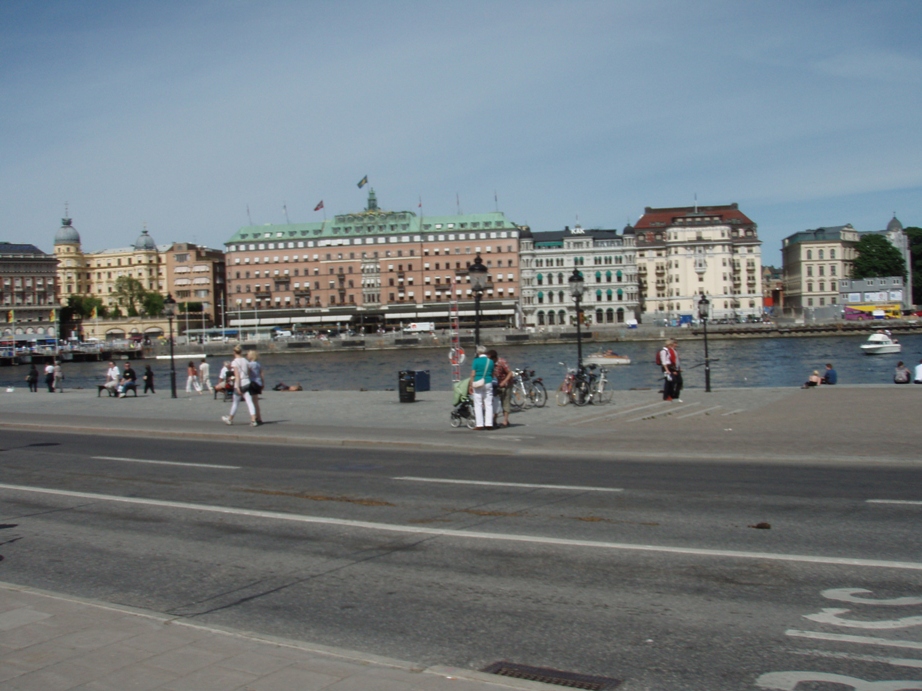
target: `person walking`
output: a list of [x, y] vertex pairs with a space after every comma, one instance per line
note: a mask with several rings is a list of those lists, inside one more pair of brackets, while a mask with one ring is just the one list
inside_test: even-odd
[[242, 354], [242, 347], [238, 344], [233, 348], [234, 358], [231, 364], [234, 377], [234, 391], [232, 403], [229, 415], [222, 417], [222, 421], [228, 425], [232, 425], [240, 401], [244, 400], [250, 413], [252, 426], [258, 426], [255, 409], [249, 389], [250, 382], [249, 375], [249, 364]]
[[26, 377], [26, 380], [29, 387], [30, 392], [37, 392], [39, 374], [36, 367], [34, 363], [30, 365], [30, 369]]
[[681, 392], [684, 386], [681, 364], [677, 349], [678, 345], [677, 340], [671, 340], [670, 353], [672, 361], [672, 372], [673, 380], [672, 395], [675, 402], [682, 403]]
[[190, 361], [187, 367], [187, 377], [186, 392], [191, 394], [193, 387], [202, 396], [202, 388], [198, 378], [198, 373], [194, 362]]
[[497, 384], [494, 393], [494, 400], [495, 418], [502, 412], [503, 416], [502, 427], [509, 427], [509, 417], [511, 409], [513, 373], [506, 360], [498, 355], [496, 349], [490, 349], [486, 355], [494, 362], [493, 381]]
[[658, 362], [661, 367], [664, 381], [663, 390], [663, 401], [673, 401], [677, 394], [675, 394], [675, 377], [676, 371], [674, 363], [676, 356], [673, 346], [677, 343], [672, 339], [668, 339], [658, 354]]
[[145, 371], [143, 375], [144, 387], [144, 393], [147, 394], [148, 392], [155, 393], [154, 380], [154, 374], [150, 365], [147, 365]]
[[492, 400], [493, 396], [492, 378], [494, 365], [493, 361], [486, 355], [487, 349], [481, 345], [476, 348], [476, 357], [472, 364], [469, 392], [472, 396], [475, 414], [475, 430], [492, 429], [494, 417], [493, 404]]
[[256, 417], [256, 423], [261, 426], [263, 423], [259, 401], [259, 397], [264, 388], [264, 383], [262, 367], [258, 360], [258, 354], [256, 350], [250, 350], [247, 355], [248, 365], [248, 372], [250, 379], [249, 391], [252, 398]]
[[210, 381], [210, 367], [206, 359], [203, 357], [199, 366], [199, 375], [203, 391], [206, 389], [210, 392], [214, 391], [213, 387]]
[[60, 361], [55, 361], [53, 368], [53, 387], [55, 391], [63, 393], [63, 388], [64, 376]]
[[54, 393], [54, 366], [51, 362], [44, 368], [45, 378], [45, 383], [47, 387], [48, 392]]

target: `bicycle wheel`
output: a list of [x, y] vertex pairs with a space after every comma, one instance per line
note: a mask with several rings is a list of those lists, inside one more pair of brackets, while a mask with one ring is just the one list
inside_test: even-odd
[[586, 405], [590, 400], [590, 392], [588, 383], [584, 381], [580, 381], [575, 384], [573, 395], [574, 404], [581, 407]]
[[558, 406], [563, 406], [567, 405], [570, 401], [571, 396], [569, 386], [565, 381], [558, 389], [556, 393], [556, 402]]
[[525, 394], [524, 387], [520, 384], [516, 384], [513, 389], [511, 399], [511, 406], [513, 409], [520, 410], [524, 408], [527, 401], [527, 397]]
[[532, 385], [531, 395], [534, 405], [539, 408], [544, 407], [547, 401], [547, 391], [542, 382], [534, 382]]
[[461, 416], [455, 413], [451, 413], [450, 418], [450, 423], [453, 428], [457, 428], [461, 426], [462, 420]]
[[467, 428], [473, 430], [476, 426], [476, 420], [475, 416], [472, 412], [466, 421]]
[[607, 404], [611, 402], [613, 398], [613, 390], [606, 386], [607, 382], [596, 382], [593, 387], [592, 398], [592, 403], [597, 404]]

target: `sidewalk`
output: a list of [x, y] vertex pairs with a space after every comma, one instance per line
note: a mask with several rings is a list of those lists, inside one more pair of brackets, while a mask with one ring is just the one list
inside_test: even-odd
[[95, 391], [69, 390], [62, 394], [30, 393], [23, 389], [0, 394], [0, 428], [146, 436], [164, 435], [204, 440], [444, 451], [454, 453], [545, 454], [606, 460], [655, 458], [709, 460], [733, 459], [832, 462], [918, 462], [922, 439], [917, 413], [922, 402], [922, 386], [828, 386], [812, 390], [781, 388], [727, 389], [706, 393], [701, 389], [684, 390], [681, 401], [663, 402], [655, 390], [616, 391], [612, 404], [601, 406], [557, 406], [552, 391], [546, 407], [512, 414], [511, 427], [486, 433], [450, 428], [451, 393], [443, 390], [418, 394], [415, 403], [399, 403], [397, 391], [335, 391], [267, 392], [262, 395], [263, 427], [251, 428], [243, 405], [233, 427], [220, 422], [230, 406], [207, 395], [181, 393], [173, 400], [167, 392], [121, 399], [97, 396]]
[[244, 632], [205, 626], [155, 613], [0, 583], [0, 688], [11, 691], [118, 691], [160, 689], [171, 691], [293, 691], [498, 691], [502, 689], [547, 690], [548, 685], [448, 667], [422, 668], [411, 663]]

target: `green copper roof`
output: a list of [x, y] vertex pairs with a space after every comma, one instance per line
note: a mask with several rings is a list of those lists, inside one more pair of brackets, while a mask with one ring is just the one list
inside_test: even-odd
[[340, 238], [387, 235], [448, 233], [459, 231], [486, 231], [519, 229], [517, 225], [505, 218], [502, 212], [440, 216], [419, 216], [411, 211], [387, 211], [379, 209], [372, 189], [369, 195], [369, 206], [361, 212], [338, 214], [331, 220], [311, 223], [269, 224], [258, 226], [246, 226], [239, 229], [225, 244], [255, 241]]

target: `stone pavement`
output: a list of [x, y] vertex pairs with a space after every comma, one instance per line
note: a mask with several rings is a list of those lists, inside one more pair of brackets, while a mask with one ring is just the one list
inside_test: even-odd
[[512, 427], [485, 433], [450, 428], [451, 393], [445, 391], [419, 392], [415, 403], [400, 403], [395, 391], [343, 391], [265, 392], [261, 398], [265, 426], [250, 428], [245, 408], [238, 412], [237, 424], [229, 428], [220, 421], [230, 405], [207, 395], [181, 393], [173, 400], [167, 391], [123, 399], [98, 397], [95, 391], [68, 390], [61, 394], [30, 393], [25, 389], [0, 394], [0, 428], [148, 436], [168, 436], [204, 440], [425, 450], [456, 453], [537, 454], [609, 459], [733, 460], [811, 462], [917, 462], [922, 444], [922, 426], [918, 425], [922, 386], [838, 386], [804, 390], [797, 388], [753, 388], [718, 390], [686, 389], [680, 402], [667, 403], [653, 390], [615, 391], [613, 403], [602, 406], [557, 406], [552, 391], [547, 406], [512, 414]]
[[192, 622], [155, 613], [0, 583], [0, 689], [7, 691], [118, 691], [160, 689], [171, 691], [315, 691], [499, 691], [503, 689], [549, 689], [548, 685], [448, 667], [425, 668], [406, 662], [227, 629], [200, 626]]

